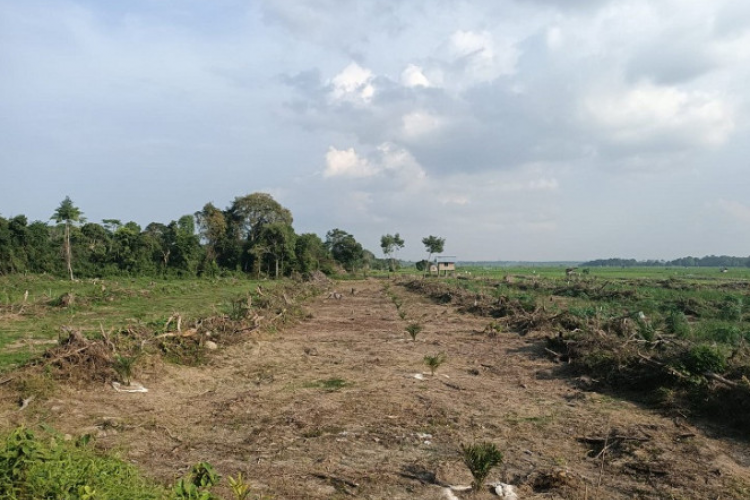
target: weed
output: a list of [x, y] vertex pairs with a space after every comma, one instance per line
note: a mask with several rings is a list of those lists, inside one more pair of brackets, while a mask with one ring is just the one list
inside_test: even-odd
[[483, 442], [466, 445], [461, 445], [462, 458], [474, 479], [472, 483], [472, 490], [476, 492], [482, 488], [487, 477], [492, 469], [501, 463], [503, 459], [503, 455], [497, 448], [494, 443]]
[[499, 323], [495, 321], [491, 321], [485, 328], [483, 332], [487, 334], [487, 336], [494, 339], [497, 335], [503, 331], [503, 326]]
[[431, 371], [431, 375], [434, 376], [435, 371], [448, 359], [444, 352], [441, 352], [434, 356], [425, 355], [424, 360], [424, 364], [428, 366]]
[[250, 493], [250, 488], [248, 484], [244, 480], [241, 472], [239, 472], [236, 479], [231, 476], [228, 476], [228, 481], [231, 489], [236, 500], [246, 500]]
[[409, 334], [413, 341], [416, 341], [416, 338], [419, 333], [423, 330], [423, 326], [421, 324], [417, 323], [410, 323], [405, 329], [405, 331]]
[[329, 379], [321, 380], [305, 384], [303, 387], [308, 388], [319, 388], [324, 390], [327, 392], [332, 392], [337, 391], [351, 384], [343, 379], [334, 377]]
[[683, 362], [687, 370], [694, 375], [702, 375], [707, 372], [723, 373], [727, 365], [727, 359], [723, 352], [715, 346], [704, 344], [700, 344], [693, 347], [686, 352], [683, 358]]
[[173, 489], [173, 493], [176, 499], [181, 500], [218, 500], [218, 498], [210, 492], [210, 488], [218, 484], [220, 480], [220, 476], [216, 472], [212, 465], [206, 462], [202, 462], [193, 466], [187, 477], [179, 480]]
[[674, 309], [667, 314], [664, 320], [666, 332], [677, 336], [680, 338], [686, 338], [690, 336], [690, 326], [684, 313], [681, 311]]

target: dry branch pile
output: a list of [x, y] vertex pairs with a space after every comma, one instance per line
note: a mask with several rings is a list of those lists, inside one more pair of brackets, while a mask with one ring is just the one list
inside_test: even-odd
[[[487, 293], [477, 293], [443, 281], [417, 280], [404, 283], [406, 288], [426, 296], [439, 303], [450, 303], [463, 312], [491, 318], [498, 324], [521, 335], [532, 334], [545, 340], [544, 352], [557, 362], [566, 363], [577, 374], [586, 376], [589, 387], [611, 390], [635, 391], [637, 397], [679, 414], [692, 414], [708, 417], [741, 429], [750, 429], [750, 423], [743, 417], [750, 412], [750, 348], [744, 342], [730, 352], [723, 348], [691, 341], [655, 329], [640, 312], [627, 312], [615, 317], [585, 316], [573, 314], [568, 310], [547, 308], [544, 300], [526, 301], [501, 295], [497, 298]], [[631, 299], [638, 295], [636, 290], [607, 290], [608, 285], [582, 280], [549, 290], [560, 296]], [[683, 311], [706, 306], [686, 298]]]

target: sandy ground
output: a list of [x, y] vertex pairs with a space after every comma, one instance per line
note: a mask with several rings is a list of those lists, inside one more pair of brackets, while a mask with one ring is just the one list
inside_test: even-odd
[[[307, 305], [313, 317], [280, 332], [263, 334], [236, 345], [219, 349], [206, 366], [192, 367], [154, 364], [135, 367], [135, 379], [150, 389], [148, 393], [117, 393], [110, 386], [62, 387], [49, 399], [34, 401], [20, 413], [12, 393], [0, 394], [0, 427], [5, 429], [21, 423], [47, 423], [64, 433], [97, 435], [96, 446], [116, 452], [162, 482], [171, 483], [199, 461], [209, 461], [222, 475], [241, 473], [250, 480], [254, 493], [280, 499], [366, 498], [371, 499], [448, 499], [444, 485], [467, 485], [472, 479], [460, 458], [460, 444], [491, 440], [504, 453], [504, 463], [490, 474], [489, 482], [500, 481], [517, 485], [520, 499], [750, 499], [750, 452], [746, 441], [725, 435], [718, 437], [679, 418], [670, 418], [611, 396], [589, 392], [561, 366], [546, 358], [538, 340], [504, 332], [491, 339], [483, 332], [488, 320], [456, 313], [450, 306], [436, 305], [392, 283], [389, 291], [401, 297], [407, 318], [401, 319], [381, 280], [339, 283], [340, 301], [322, 294]], [[444, 352], [448, 359], [432, 377], [422, 358]], [[414, 320], [425, 325], [414, 342], [403, 329]], [[494, 498], [488, 490], [478, 494], [456, 493], [458, 498]]]

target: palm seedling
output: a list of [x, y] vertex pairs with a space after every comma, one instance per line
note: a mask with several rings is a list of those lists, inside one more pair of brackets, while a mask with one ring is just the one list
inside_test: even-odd
[[425, 355], [424, 360], [424, 364], [428, 366], [431, 371], [431, 375], [434, 376], [435, 371], [448, 359], [444, 352], [440, 352], [440, 353], [434, 356]]
[[495, 443], [483, 442], [467, 445], [461, 445], [462, 456], [465, 464], [474, 478], [472, 485], [472, 490], [476, 492], [480, 490], [491, 470], [502, 462], [503, 456], [494, 444]]
[[125, 385], [130, 386], [132, 374], [133, 367], [137, 359], [135, 356], [123, 356], [117, 353], [113, 362], [113, 367]]
[[406, 332], [410, 335], [413, 341], [416, 341], [416, 338], [418, 334], [422, 331], [423, 327], [418, 323], [411, 323], [405, 328]]

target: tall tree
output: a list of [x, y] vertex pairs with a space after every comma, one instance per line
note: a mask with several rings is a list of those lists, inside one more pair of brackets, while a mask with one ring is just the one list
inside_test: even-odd
[[[270, 257], [273, 261], [275, 278], [278, 279], [281, 275], [285, 274], [285, 264], [293, 264], [295, 257], [295, 245], [296, 235], [292, 227], [281, 222], [275, 222], [264, 225], [258, 237], [255, 246], [263, 249], [263, 253], [258, 262], [258, 266], [260, 266], [265, 256]], [[267, 267], [270, 272], [270, 262]]]
[[262, 253], [260, 249], [253, 248], [258, 242], [259, 236], [266, 225], [274, 223], [282, 223], [291, 227], [293, 220], [291, 212], [278, 203], [268, 193], [254, 193], [241, 197], [237, 197], [225, 213], [227, 224], [227, 255], [222, 261], [248, 272], [251, 268], [259, 269], [258, 255]]
[[333, 268], [330, 254], [321, 238], [317, 234], [311, 233], [305, 233], [298, 236], [295, 245], [295, 249], [297, 268], [301, 273], [308, 273], [314, 271], [321, 271], [327, 274], [332, 273]]
[[220, 210], [211, 203], [207, 203], [202, 210], [195, 213], [199, 234], [206, 246], [206, 260], [208, 265], [203, 267], [212, 268], [216, 267], [216, 261], [227, 232], [227, 223], [224, 212]]
[[430, 235], [430, 236], [423, 238], [422, 242], [425, 247], [425, 249], [428, 253], [427, 265], [426, 269], [429, 270], [430, 263], [432, 258], [432, 255], [442, 253], [444, 249], [445, 239], [435, 236]]
[[72, 267], [72, 252], [70, 240], [70, 229], [72, 224], [76, 224], [84, 221], [83, 214], [79, 208], [75, 206], [69, 196], [66, 196], [51, 218], [58, 224], [64, 224], [64, 236], [63, 251], [67, 269], [70, 279], [73, 280], [74, 278]]
[[395, 271], [395, 264], [393, 254], [404, 247], [404, 241], [400, 236], [398, 232], [394, 235], [386, 234], [381, 237], [381, 248], [387, 261], [389, 276], [391, 271]]
[[364, 250], [361, 244], [357, 242], [352, 235], [337, 228], [327, 232], [325, 246], [330, 252], [335, 261], [342, 265], [346, 269], [353, 273], [357, 266], [362, 263], [364, 256]]

